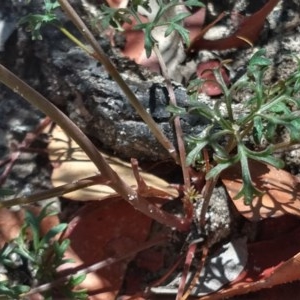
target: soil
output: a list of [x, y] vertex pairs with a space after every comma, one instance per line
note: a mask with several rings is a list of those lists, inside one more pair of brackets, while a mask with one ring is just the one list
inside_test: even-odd
[[[107, 74], [103, 67], [76, 47], [54, 28], [46, 27], [42, 32], [43, 40], [33, 41], [24, 26], [15, 26], [20, 18], [41, 7], [42, 0], [35, 0], [26, 5], [19, 1], [4, 0], [0, 8], [0, 21], [4, 20], [7, 31], [0, 33], [0, 62], [19, 76], [45, 96], [67, 114], [93, 141], [98, 147], [123, 159], [137, 158], [141, 162], [148, 163], [169, 161], [169, 155], [159, 144], [141, 119], [127, 101], [117, 85]], [[179, 65], [179, 69], [175, 69], [173, 78], [178, 81], [173, 83], [178, 106], [187, 107], [185, 83], [196, 73], [191, 67], [211, 59], [232, 60], [228, 71], [231, 81], [235, 81], [245, 72], [248, 60], [257, 50], [263, 47], [273, 64], [265, 80], [271, 83], [285, 78], [297, 68], [292, 54], [300, 54], [300, 0], [281, 1], [268, 16], [258, 40], [252, 48], [217, 50], [200, 50], [195, 57], [183, 60]], [[143, 105], [153, 117], [167, 137], [175, 143], [173, 128], [170, 124], [170, 113], [166, 110], [169, 100], [163, 77], [144, 68], [132, 61], [120, 55], [120, 50], [112, 48], [107, 39], [99, 36], [99, 42], [118, 68]], [[14, 152], [28, 132], [32, 132], [44, 117], [38, 110], [29, 105], [17, 94], [0, 85], [0, 112], [2, 117], [0, 121], [0, 158], [4, 159]], [[22, 195], [50, 188], [51, 167], [44, 152], [34, 153], [30, 152], [22, 153], [7, 176], [3, 181], [4, 185]], [[227, 194], [221, 191], [222, 196], [216, 198], [221, 202], [213, 201], [210, 209], [211, 227], [207, 228], [208, 232], [214, 232], [215, 244], [229, 235], [241, 221], [233, 211], [233, 207], [227, 207]], [[216, 1], [208, 1], [208, 13], [207, 20], [212, 20], [223, 11], [238, 11], [245, 15], [250, 15], [261, 8], [266, 1]], [[296, 145], [280, 154], [287, 162], [287, 170], [300, 175], [300, 151]], [[182, 119], [183, 134], [196, 134], [202, 131], [208, 120], [199, 117], [189, 116]], [[207, 33], [207, 38], [218, 40], [220, 31], [224, 36], [233, 32], [230, 18], [226, 18]], [[76, 1], [69, 1], [89, 20], [90, 14], [86, 9], [91, 3], [85, 0], [85, 5]], [[42, 149], [47, 145], [47, 136], [41, 135], [30, 147]], [[79, 36], [77, 31], [65, 17], [60, 15], [62, 22], [74, 35]], [[199, 100], [206, 103], [219, 100], [218, 95], [212, 98], [203, 94]], [[165, 178], [176, 183], [179, 176], [174, 176], [164, 173]], [[239, 110], [239, 103], [246, 95], [240, 94], [235, 109]], [[253, 299], [251, 295], [233, 299]], [[1, 171], [5, 172], [5, 165], [1, 165]], [[176, 167], [171, 165], [170, 170]]]

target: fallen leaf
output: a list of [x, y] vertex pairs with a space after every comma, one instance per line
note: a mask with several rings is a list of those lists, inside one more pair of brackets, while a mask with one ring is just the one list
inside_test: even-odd
[[[49, 157], [54, 167], [51, 179], [54, 187], [73, 182], [99, 173], [98, 170], [76, 143], [69, 138], [57, 125], [55, 129], [52, 133], [53, 138], [48, 147], [49, 153]], [[96, 185], [67, 194], [64, 197], [75, 200], [99, 200], [116, 193], [115, 191], [106, 185]], [[136, 180], [133, 174], [131, 164], [112, 156], [102, 153], [108, 163], [126, 183], [132, 186], [137, 186]], [[152, 187], [158, 190], [161, 190], [165, 197], [169, 193], [169, 200], [178, 195], [178, 193], [174, 188], [170, 187], [168, 183], [158, 177], [146, 172], [140, 170], [140, 174], [149, 188]]]
[[248, 17], [244, 17], [237, 30], [233, 34], [228, 37], [223, 38], [215, 40], [208, 40], [203, 37], [207, 30], [201, 31], [197, 37], [192, 41], [190, 46], [187, 51], [190, 54], [195, 53], [200, 50], [206, 49], [207, 50], [224, 50], [232, 48], [239, 48], [250, 47], [249, 43], [254, 44], [258, 39], [266, 18], [274, 8], [280, 0], [269, 0], [262, 8], [255, 13]]
[[[122, 50], [123, 55], [133, 60], [137, 63], [146, 67], [150, 70], [154, 72], [160, 72], [160, 68], [156, 57], [153, 53], [148, 59], [146, 56], [144, 46], [144, 34], [142, 30], [135, 30], [133, 27], [138, 24], [135, 19], [131, 18], [132, 24], [126, 23], [123, 26], [125, 39], [126, 39], [125, 47]], [[139, 15], [142, 22], [148, 22], [147, 18], [141, 15]]]
[[[192, 290], [190, 295], [198, 297], [212, 293], [220, 289], [221, 287], [238, 278], [247, 263], [248, 251], [247, 252], [246, 238], [239, 238], [231, 241], [220, 246], [216, 251], [211, 253], [206, 260], [204, 267], [201, 271], [198, 282]], [[176, 277], [172, 281], [165, 285], [151, 288], [151, 291], [156, 294], [162, 295], [173, 294], [177, 294], [181, 278], [182, 273], [178, 273]], [[190, 271], [188, 277], [188, 283], [193, 275]]]
[[164, 256], [162, 252], [157, 250], [158, 249], [148, 249], [138, 254], [135, 260], [136, 265], [140, 268], [141, 268], [145, 269], [154, 273], [159, 271], [159, 270], [163, 268], [165, 259], [164, 260]]
[[[166, 66], [169, 77], [176, 81], [180, 82], [182, 79], [179, 69], [179, 65], [184, 61], [186, 56], [182, 39], [179, 33], [175, 30], [174, 30], [166, 36], [165, 33], [169, 25], [165, 24], [155, 27], [151, 31], [151, 38], [156, 41], [156, 45]], [[136, 31], [134, 28], [136, 21], [132, 19], [132, 24], [123, 24], [124, 32], [126, 40], [126, 44], [124, 50], [122, 51], [124, 55], [132, 59], [137, 63], [146, 67], [153, 72], [160, 73], [161, 68], [156, 55], [153, 50], [149, 58], [144, 48], [145, 42], [145, 36], [143, 31]], [[148, 10], [141, 8], [139, 10], [139, 14], [141, 17], [141, 21], [145, 23], [151, 22], [155, 19], [156, 15], [159, 10], [159, 6], [156, 1], [151, 0], [149, 5], [152, 9]], [[188, 11], [184, 5], [177, 5], [175, 6], [170, 6], [167, 11], [165, 11], [158, 21], [163, 23], [175, 17], [179, 14]]]
[[206, 9], [204, 8], [200, 8], [202, 9], [199, 9], [191, 15], [185, 19], [184, 20], [184, 26], [189, 32], [190, 39], [191, 41], [198, 36], [199, 32], [200, 32], [203, 25], [205, 21], [206, 11]]
[[205, 80], [206, 80], [204, 84], [201, 86], [200, 91], [208, 95], [209, 96], [217, 96], [223, 93], [223, 91], [219, 84], [217, 82], [212, 70], [215, 69], [220, 68], [220, 73], [226, 85], [230, 84], [230, 80], [228, 75], [224, 67], [222, 67], [220, 62], [216, 60], [211, 60], [206, 62], [200, 63], [197, 67], [197, 74], [198, 78]]
[[115, 8], [123, 8], [127, 7], [128, 3], [128, 0], [106, 0], [107, 3], [110, 7]]
[[299, 237], [300, 231], [299, 227], [292, 232], [286, 233], [272, 240], [255, 243], [248, 245], [249, 258], [247, 266], [244, 272], [240, 275], [238, 279], [233, 282], [227, 287], [216, 293], [208, 296], [204, 296], [201, 300], [211, 300], [222, 299], [238, 295], [245, 294], [266, 288], [270, 288], [276, 285], [287, 283], [300, 279], [300, 241]]
[[1, 208], [0, 211], [0, 250], [4, 245], [5, 243], [15, 238], [19, 235], [20, 229], [22, 227], [24, 218], [24, 212], [23, 210], [15, 211], [5, 208]]
[[[6, 208], [1, 208], [0, 211], [0, 250], [4, 245], [5, 243], [17, 238], [24, 223], [25, 208], [22, 208], [16, 211]], [[41, 223], [41, 234], [44, 235], [54, 226], [59, 225], [59, 220], [57, 215], [52, 215], [44, 218]], [[26, 209], [37, 215], [42, 211], [42, 207], [30, 205], [27, 205]]]
[[[249, 168], [254, 185], [260, 190], [264, 191], [263, 195], [259, 197], [255, 197], [250, 205], [245, 205], [243, 198], [232, 201], [241, 215], [252, 221], [258, 221], [265, 218], [276, 217], [286, 214], [291, 214], [296, 216], [300, 216], [300, 188], [299, 179], [286, 171], [277, 169], [272, 166], [257, 162], [258, 161], [249, 160]], [[236, 165], [222, 172], [221, 179], [227, 190], [232, 200], [242, 187], [242, 177], [240, 165]]]
[[255, 240], [256, 242], [261, 241], [273, 239], [279, 236], [280, 235], [293, 231], [298, 227], [300, 226], [300, 219], [299, 217], [288, 214], [275, 218], [268, 218], [264, 219], [257, 223], [255, 223], [255, 227], [256, 235]]
[[241, 295], [233, 298], [229, 298], [227, 299], [236, 300], [268, 300], [272, 300], [293, 299], [300, 299], [300, 283], [298, 280], [297, 282], [287, 283], [289, 284], [278, 285], [273, 287], [269, 289], [266, 289], [260, 290], [256, 292], [252, 292], [245, 295]]
[[[72, 252], [68, 252], [68, 257], [74, 258], [76, 262], [75, 266], [81, 265], [86, 266], [113, 257], [119, 256], [135, 249], [135, 247], [146, 239], [149, 233], [152, 220], [136, 210], [124, 200], [119, 198], [115, 198], [87, 204], [79, 211], [74, 220], [70, 222], [71, 230], [67, 236], [71, 241]], [[123, 280], [127, 265], [131, 259], [127, 259], [104, 268], [90, 274], [80, 286], [87, 289], [92, 296], [88, 299], [101, 299], [106, 300], [115, 299]], [[75, 267], [71, 263], [68, 267]]]

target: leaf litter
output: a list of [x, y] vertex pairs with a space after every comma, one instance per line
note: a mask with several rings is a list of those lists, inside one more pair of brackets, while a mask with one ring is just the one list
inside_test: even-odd
[[[293, 247], [286, 245], [287, 251], [277, 256], [278, 245], [285, 242], [281, 235], [278, 239], [273, 237], [268, 242], [268, 236], [266, 236], [266, 241], [254, 242], [250, 240], [246, 247], [246, 240], [242, 238], [244, 244], [240, 246], [241, 250], [235, 252], [239, 252], [243, 253], [241, 261], [237, 260], [235, 266], [238, 271], [230, 273], [227, 277], [227, 288], [222, 289], [224, 282], [220, 283], [213, 288], [208, 288], [212, 294], [201, 297], [201, 299], [220, 299], [225, 296], [230, 296], [247, 293], [253, 291], [294, 280], [299, 279], [299, 274], [296, 269], [299, 249], [298, 244]], [[298, 184], [297, 179], [287, 172], [278, 170], [265, 165], [257, 165], [250, 163], [251, 170], [258, 173], [257, 179], [255, 179], [255, 184], [267, 192], [259, 199], [254, 199], [253, 203], [253, 207], [244, 206], [242, 199], [232, 201], [239, 213], [252, 222], [256, 222], [264, 218], [277, 217], [280, 222], [280, 216], [287, 214], [299, 215], [297, 190]], [[251, 16], [242, 19], [237, 30], [231, 36], [213, 41], [205, 40], [203, 37], [207, 30], [205, 29], [195, 37], [190, 48], [194, 51], [207, 48], [209, 49], [213, 48], [218, 50], [243, 47], [247, 47], [251, 44], [255, 43], [261, 30], [267, 16], [279, 1], [275, 0], [270, 0], [258, 11]], [[240, 188], [240, 181], [241, 175], [236, 168], [223, 173], [222, 181], [232, 199]], [[202, 271], [200, 278], [212, 266], [214, 266], [214, 260], [230, 260], [229, 258], [233, 252], [227, 252], [224, 248], [234, 249], [234, 241], [240, 241], [232, 239], [231, 241], [225, 242], [219, 246], [219, 251], [224, 250], [224, 257], [218, 255], [218, 249], [208, 257], [206, 266]], [[152, 291], [164, 294], [176, 293], [180, 276], [180, 271], [172, 282], [159, 288], [153, 288]], [[268, 253], [267, 248], [271, 245], [275, 250], [271, 260], [265, 258], [261, 253]], [[153, 61], [143, 62], [140, 58], [136, 61], [151, 68], [154, 66], [154, 70], [159, 70], [154, 65], [158, 62]], [[194, 295], [200, 296], [202, 291], [198, 292], [197, 287], [193, 291]], [[295, 238], [297, 234], [297, 230], [288, 237]], [[291, 275], [287, 277], [285, 272], [291, 268]], [[250, 23], [255, 25], [254, 29], [249, 31]], [[250, 254], [248, 260], [245, 257], [247, 252]], [[208, 279], [204, 279], [203, 285], [207, 284]], [[138, 53], [139, 57], [141, 57], [141, 52]], [[225, 267], [226, 263], [221, 265]], [[201, 287], [201, 281], [198, 287]], [[246, 260], [249, 262], [245, 265]], [[210, 94], [209, 90], [206, 94]], [[135, 39], [133, 34], [132, 38]]]
[[[277, 236], [268, 233], [262, 241], [248, 241], [247, 247], [245, 238], [233, 239], [223, 243], [210, 254], [201, 273], [200, 282], [191, 293], [196, 296], [203, 295], [203, 290], [207, 289], [208, 293], [215, 292], [200, 299], [219, 299], [236, 295], [243, 294], [299, 279], [299, 258], [300, 246], [298, 242], [299, 230], [299, 224], [295, 224], [295, 229], [290, 232], [285, 232]], [[70, 225], [69, 237], [72, 241], [72, 249], [68, 255], [77, 259], [77, 263], [84, 265], [128, 251], [145, 240], [151, 231], [151, 220], [135, 211], [123, 201], [117, 198], [111, 190], [106, 191], [102, 184], [101, 190], [92, 190], [90, 194], [78, 194], [68, 197], [79, 200], [104, 199], [100, 202], [87, 203], [76, 215]], [[242, 200], [232, 200], [238, 212], [244, 217], [253, 222], [272, 217], [276, 217], [280, 225], [282, 216], [289, 215], [299, 216], [299, 197], [298, 193], [299, 183], [297, 178], [289, 173], [269, 166], [250, 162], [251, 171], [256, 173], [253, 179], [258, 187], [266, 192], [262, 197], [254, 199], [252, 207], [245, 206]], [[243, 47], [249, 42], [254, 43], [268, 14], [279, 1], [269, 0], [260, 10], [242, 21], [238, 30], [230, 37], [215, 41], [206, 41], [200, 36], [196, 37], [191, 49], [210, 47], [224, 48]], [[59, 137], [64, 146], [53, 147], [50, 152], [55, 153], [57, 177], [53, 177], [57, 185], [79, 179], [68, 177], [75, 169], [79, 177], [85, 176], [84, 172], [93, 173], [97, 172], [82, 154], [72, 156], [79, 149], [67, 139]], [[114, 299], [119, 292], [130, 258], [103, 271], [91, 274], [95, 281], [86, 280], [83, 286], [96, 290], [90, 299]], [[232, 199], [241, 187], [239, 168], [234, 168], [222, 173], [222, 181]], [[168, 187], [168, 183], [157, 178], [149, 178], [141, 172], [147, 183], [151, 184], [153, 179], [155, 188], [164, 190], [166, 199], [174, 199], [178, 193], [173, 189]], [[178, 273], [173, 281], [159, 289], [161, 294], [175, 293], [181, 273]], [[131, 170], [130, 164], [122, 163], [118, 160], [111, 163], [122, 166], [126, 178], [131, 176], [127, 169]], [[15, 235], [13, 230], [5, 234], [4, 222], [1, 227], [3, 233], [7, 236], [6, 241]], [[150, 266], [140, 262], [140, 266], [153, 272]], [[19, 226], [19, 220], [9, 228], [13, 229]], [[255, 25], [255, 30], [249, 31], [250, 23]], [[159, 288], [152, 288], [153, 292], [157, 292]], [[210, 275], [202, 280], [203, 274]], [[160, 260], [158, 269], [163, 264]], [[62, 160], [57, 162], [59, 155]], [[71, 160], [75, 165], [68, 164]], [[62, 169], [66, 165], [66, 172]], [[272, 255], [268, 254], [272, 248]], [[59, 148], [65, 151], [59, 152]], [[116, 172], [122, 172], [121, 168]], [[224, 284], [228, 285], [222, 289]]]

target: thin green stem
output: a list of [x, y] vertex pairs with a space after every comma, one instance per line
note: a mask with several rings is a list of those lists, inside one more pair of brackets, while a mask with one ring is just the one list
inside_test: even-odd
[[223, 77], [220, 71], [221, 66], [217, 69], [213, 69], [213, 73], [215, 77], [217, 80], [217, 82], [220, 86], [222, 88], [225, 100], [225, 103], [228, 115], [230, 122], [234, 122], [232, 107], [232, 100], [231, 91], [228, 89]]
[[65, 28], [61, 26], [56, 26], [65, 36], [78, 46], [89, 55], [92, 56], [94, 55], [94, 52], [89, 48], [85, 45], [79, 40], [69, 31]]
[[134, 9], [130, 8], [130, 12], [135, 19], [139, 24], [142, 24], [142, 21], [140, 17]]

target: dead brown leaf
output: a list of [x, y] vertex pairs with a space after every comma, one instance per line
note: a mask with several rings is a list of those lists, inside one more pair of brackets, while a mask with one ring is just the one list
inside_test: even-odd
[[[119, 198], [104, 200], [100, 202], [93, 202], [84, 206], [70, 224], [71, 230], [68, 237], [71, 241], [72, 250], [68, 253], [68, 257], [76, 259], [76, 265], [86, 266], [109, 258], [119, 256], [135, 249], [136, 246], [145, 240], [149, 233], [151, 223], [151, 219], [136, 210], [124, 200]], [[115, 299], [123, 280], [127, 265], [131, 259], [127, 259], [109, 266], [90, 274], [80, 287], [87, 288], [91, 296], [90, 299], [101, 299], [106, 300]], [[72, 263], [69, 267], [75, 267]]]
[[[6, 208], [1, 208], [0, 211], [0, 250], [4, 245], [5, 243], [17, 238], [23, 225], [24, 221], [25, 210], [22, 208], [16, 211]], [[45, 217], [42, 221], [40, 230], [42, 235], [46, 234], [53, 226], [59, 224], [59, 220], [57, 215], [53, 215]], [[36, 215], [37, 215], [41, 212], [42, 208], [37, 206], [32, 206], [30, 205], [25, 208]]]
[[187, 53], [193, 53], [203, 49], [210, 50], [224, 50], [232, 48], [241, 48], [249, 46], [249, 44], [254, 44], [258, 39], [266, 18], [269, 14], [272, 11], [279, 1], [280, 0], [269, 0], [262, 8], [252, 15], [243, 19], [235, 33], [227, 37], [215, 40], [209, 40], [202, 38], [207, 31], [206, 29], [202, 30], [196, 38], [192, 41], [190, 46]]
[[[52, 133], [53, 138], [48, 147], [50, 159], [54, 167], [51, 179], [54, 187], [73, 182], [82, 178], [85, 178], [99, 173], [97, 169], [75, 142], [70, 139], [57, 125], [55, 129]], [[67, 194], [66, 197], [70, 199], [83, 201], [90, 200], [100, 200], [115, 193], [111, 188], [105, 185], [96, 185]], [[130, 185], [136, 187], [137, 185], [136, 180], [133, 174], [131, 164], [112, 156], [102, 153], [106, 160], [118, 175]], [[169, 193], [169, 199], [175, 197], [179, 194], [174, 188], [170, 187], [168, 183], [158, 177], [146, 172], [140, 170], [140, 174], [143, 178], [147, 186], [163, 191], [165, 195]]]
[[211, 300], [222, 299], [238, 295], [245, 294], [263, 289], [290, 282], [300, 279], [300, 239], [299, 241], [300, 228], [299, 227], [293, 231], [283, 234], [273, 239], [248, 245], [249, 257], [247, 266], [242, 274], [226, 288], [211, 295], [205, 296], [200, 300]]
[[127, 7], [128, 1], [129, 0], [108, 0], [106, 1], [109, 6], [113, 8], [123, 8]]
[[24, 211], [22, 210], [16, 211], [12, 211], [6, 208], [1, 208], [0, 211], [0, 250], [4, 245], [5, 243], [15, 238], [19, 235], [20, 229], [22, 226], [24, 218]]
[[204, 93], [210, 96], [217, 96], [221, 94], [223, 94], [223, 90], [220, 86], [215, 77], [213, 70], [219, 68], [220, 72], [225, 84], [228, 85], [230, 82], [229, 75], [228, 77], [227, 70], [223, 67], [222, 67], [220, 62], [216, 60], [212, 60], [202, 63], [200, 63], [197, 67], [197, 74], [198, 78], [199, 78], [206, 81], [201, 87], [199, 91]]
[[[272, 166], [249, 160], [249, 167], [253, 182], [257, 188], [265, 192], [263, 196], [259, 197], [255, 197], [250, 205], [245, 205], [242, 197], [241, 199], [233, 200], [233, 202], [237, 209], [243, 216], [252, 221], [257, 221], [265, 218], [276, 217], [286, 214], [291, 214], [296, 216], [300, 216], [300, 185], [297, 177], [283, 170], [279, 170]], [[222, 172], [221, 177], [222, 181], [226, 188], [232, 200], [242, 187], [242, 178], [241, 169], [239, 165], [236, 165]]]

